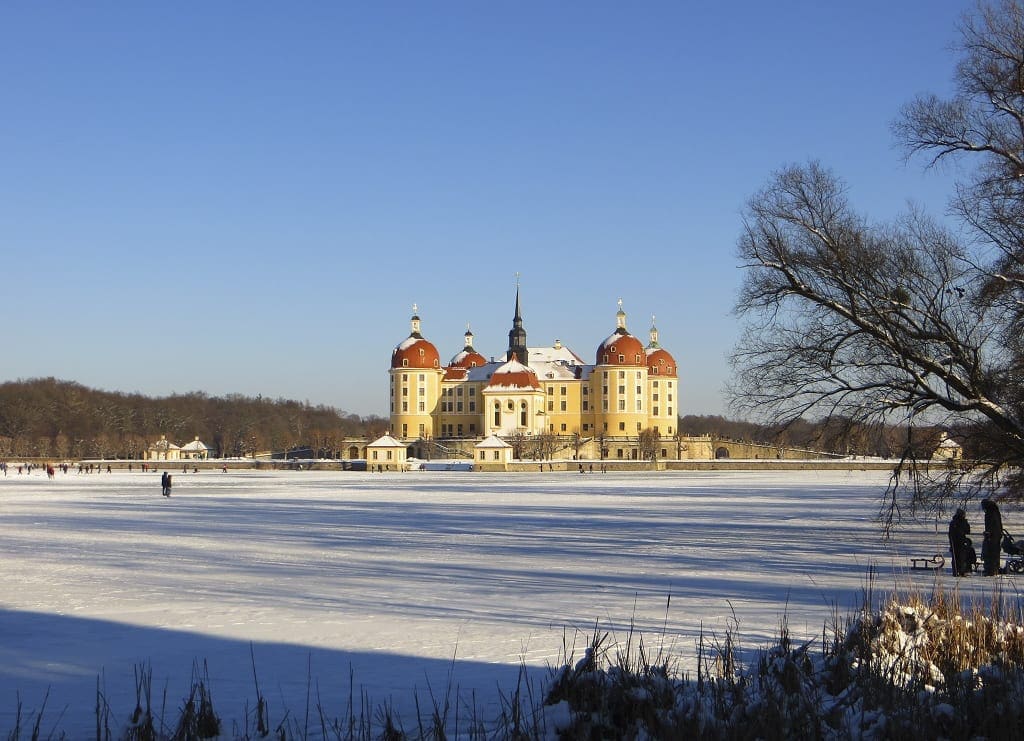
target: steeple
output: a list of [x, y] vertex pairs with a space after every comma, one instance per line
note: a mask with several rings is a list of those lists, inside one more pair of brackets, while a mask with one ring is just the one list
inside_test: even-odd
[[626, 314], [623, 309], [623, 303], [621, 297], [618, 301], [618, 310], [616, 314], [616, 324], [617, 322], [616, 334], [622, 334], [620, 335], [628, 334], [626, 327]]
[[650, 330], [650, 339], [648, 349], [655, 349], [660, 348], [658, 338], [658, 331], [655, 324], [655, 316], [652, 315], [652, 324]]
[[509, 346], [507, 356], [507, 360], [515, 359], [524, 365], [528, 365], [527, 339], [521, 314], [519, 288], [517, 276], [516, 296], [515, 303], [515, 311], [513, 321], [513, 327], [509, 334]]
[[411, 330], [410, 337], [417, 338], [421, 338], [420, 329], [420, 318], [418, 315], [418, 309], [417, 304], [414, 303], [412, 307], [413, 313], [411, 320]]

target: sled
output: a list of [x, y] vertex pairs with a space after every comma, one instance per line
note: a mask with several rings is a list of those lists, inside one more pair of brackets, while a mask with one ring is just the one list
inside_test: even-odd
[[933, 571], [941, 569], [945, 564], [945, 558], [940, 554], [935, 554], [929, 557], [910, 557], [911, 568], [915, 570], [929, 570]]

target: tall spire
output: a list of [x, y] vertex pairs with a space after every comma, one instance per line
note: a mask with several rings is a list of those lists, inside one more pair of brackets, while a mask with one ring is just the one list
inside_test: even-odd
[[507, 356], [507, 360], [515, 359], [524, 365], [528, 365], [528, 357], [526, 332], [523, 326], [520, 304], [520, 296], [517, 272], [517, 282], [516, 289], [515, 308], [513, 322], [513, 327], [509, 334], [509, 346]]

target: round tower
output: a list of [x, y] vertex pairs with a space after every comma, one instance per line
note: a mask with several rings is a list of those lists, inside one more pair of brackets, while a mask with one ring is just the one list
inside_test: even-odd
[[444, 373], [436, 347], [422, 336], [420, 329], [421, 321], [414, 303], [410, 335], [395, 347], [392, 355], [390, 371], [390, 418], [391, 434], [401, 440], [426, 439], [435, 436], [434, 417], [441, 394], [441, 383]]

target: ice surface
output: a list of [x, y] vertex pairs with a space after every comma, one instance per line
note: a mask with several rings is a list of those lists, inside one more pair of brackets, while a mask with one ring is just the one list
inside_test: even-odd
[[[622, 640], [631, 622], [652, 642], [670, 647], [684, 668], [694, 666], [696, 638], [734, 628], [745, 646], [757, 649], [772, 640], [784, 612], [794, 637], [814, 638], [835, 613], [859, 606], [870, 566], [877, 570], [875, 589], [923, 589], [954, 583], [949, 572], [910, 572], [909, 556], [946, 552], [945, 523], [917, 523], [886, 542], [874, 518], [888, 477], [880, 472], [479, 473], [437, 471], [400, 473], [246, 471], [183, 473], [175, 468], [172, 498], [161, 497], [158, 473], [16, 475], [0, 478], [0, 729], [11, 730], [19, 694], [24, 715], [38, 710], [49, 688], [45, 717], [74, 738], [93, 734], [97, 677], [119, 723], [135, 708], [133, 668], [144, 661], [152, 666], [154, 703], [173, 717], [187, 694], [194, 663], [207, 663], [215, 708], [227, 724], [241, 728], [255, 701], [250, 645], [273, 723], [287, 709], [293, 718], [303, 716], [311, 693], [335, 716], [343, 715], [354, 675], [356, 699], [364, 691], [375, 705], [388, 701], [408, 724], [414, 713], [413, 692], [423, 700], [452, 688], [490, 707], [514, 685], [521, 662], [538, 681], [561, 658], [565, 639], [577, 644], [577, 660], [596, 622]], [[982, 595], [1003, 579], [959, 579], [960, 590]], [[1007, 528], [1014, 532], [1014, 513], [1004, 511]]]

